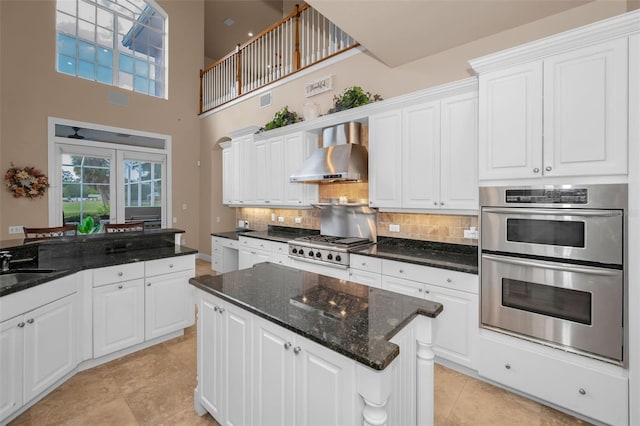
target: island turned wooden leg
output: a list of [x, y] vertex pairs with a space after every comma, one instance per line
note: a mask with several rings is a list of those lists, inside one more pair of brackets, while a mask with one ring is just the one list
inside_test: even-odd
[[388, 417], [387, 404], [392, 388], [392, 367], [381, 371], [375, 370], [358, 363], [356, 372], [357, 376], [357, 389], [365, 404], [362, 415], [363, 426], [383, 426], [387, 424]]
[[417, 393], [417, 425], [434, 425], [434, 354], [432, 346], [432, 335], [433, 319], [423, 316], [419, 316], [416, 332], [417, 347], [416, 351], [417, 363], [416, 379]]

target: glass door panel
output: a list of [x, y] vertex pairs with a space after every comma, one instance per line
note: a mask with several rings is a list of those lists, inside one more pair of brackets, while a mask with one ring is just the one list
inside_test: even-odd
[[147, 228], [161, 227], [165, 216], [164, 208], [166, 195], [164, 182], [165, 172], [165, 156], [148, 153], [138, 153], [119, 151], [119, 162], [122, 166], [122, 181], [118, 183], [118, 187], [123, 188], [122, 213], [125, 222], [145, 221]]

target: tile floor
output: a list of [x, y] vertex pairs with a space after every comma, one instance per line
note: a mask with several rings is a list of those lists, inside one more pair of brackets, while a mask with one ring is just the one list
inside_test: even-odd
[[[10, 426], [27, 425], [41, 426], [51, 425], [218, 425], [209, 414], [202, 417], [197, 416], [193, 407], [193, 392], [196, 382], [196, 333], [195, 326], [185, 330], [185, 335], [77, 374], [12, 422]], [[490, 426], [537, 425], [542, 426], [583, 425], [587, 423], [542, 405], [442, 366], [436, 364], [435, 377], [435, 426], [464, 425]], [[197, 261], [197, 274], [210, 274], [210, 263]]]

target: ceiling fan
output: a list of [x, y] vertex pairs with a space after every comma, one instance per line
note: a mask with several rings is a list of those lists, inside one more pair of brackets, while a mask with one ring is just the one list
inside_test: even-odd
[[78, 134], [78, 131], [81, 129], [78, 127], [72, 127], [73, 131], [74, 129], [74, 133], [73, 135], [69, 135], [67, 136], [68, 138], [79, 139], [84, 139], [84, 136]]

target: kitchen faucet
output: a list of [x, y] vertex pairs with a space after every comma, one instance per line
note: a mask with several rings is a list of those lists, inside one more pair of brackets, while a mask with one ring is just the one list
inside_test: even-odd
[[10, 260], [12, 257], [11, 253], [8, 251], [0, 251], [1, 268], [0, 271], [5, 272], [9, 271], [10, 267]]

